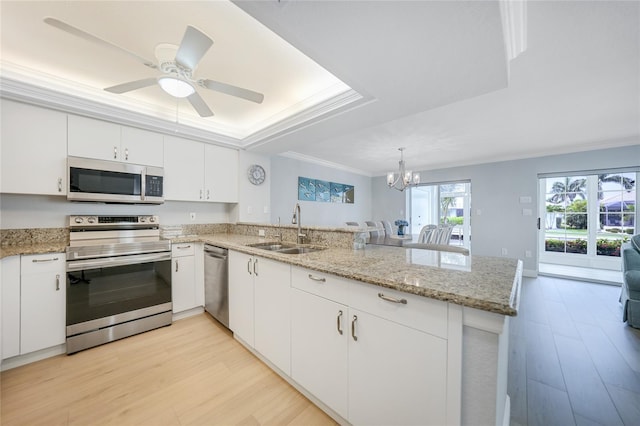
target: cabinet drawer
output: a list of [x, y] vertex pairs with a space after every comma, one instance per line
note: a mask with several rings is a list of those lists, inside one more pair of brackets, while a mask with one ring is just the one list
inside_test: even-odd
[[194, 251], [195, 243], [180, 243], [178, 244], [172, 244], [172, 257], [190, 256], [194, 255]]
[[299, 289], [324, 298], [335, 301], [339, 303], [346, 304], [348, 295], [348, 280], [329, 274], [315, 271], [298, 267], [292, 267], [292, 286]]
[[47, 272], [60, 271], [60, 268], [65, 269], [65, 255], [62, 253], [46, 253], [48, 254], [28, 255], [23, 255], [21, 258], [21, 275], [37, 274]]
[[[446, 302], [441, 301], [397, 291], [378, 286], [349, 281], [349, 306], [391, 321], [444, 338], [447, 338], [448, 307]], [[401, 300], [406, 300], [406, 303], [400, 303]]]

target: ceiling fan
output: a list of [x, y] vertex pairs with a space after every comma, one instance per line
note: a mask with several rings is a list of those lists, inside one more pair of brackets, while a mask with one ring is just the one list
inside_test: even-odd
[[199, 87], [209, 89], [261, 104], [264, 98], [263, 94], [228, 84], [204, 78], [196, 79], [193, 74], [198, 64], [213, 43], [212, 39], [194, 27], [188, 25], [179, 46], [168, 44], [160, 44], [156, 46], [155, 52], [157, 63], [144, 58], [119, 46], [98, 37], [55, 18], [47, 17], [43, 22], [68, 33], [84, 39], [119, 51], [127, 54], [148, 67], [161, 72], [160, 76], [147, 78], [129, 82], [105, 88], [108, 92], [120, 94], [157, 84], [165, 91], [176, 98], [186, 98], [201, 117], [210, 117], [214, 114], [195, 88]]

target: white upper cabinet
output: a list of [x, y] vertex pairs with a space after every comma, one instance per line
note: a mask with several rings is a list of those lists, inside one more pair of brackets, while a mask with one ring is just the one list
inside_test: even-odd
[[2, 99], [1, 104], [1, 181], [0, 192], [5, 193], [38, 194], [47, 195], [66, 195], [67, 179], [66, 165], [67, 149], [67, 115], [61, 112]]
[[238, 151], [231, 149], [206, 144], [204, 145], [205, 171], [205, 179], [204, 186], [206, 199], [221, 202], [238, 202]]
[[165, 200], [197, 201], [214, 202], [238, 202], [238, 152], [235, 150], [211, 145], [173, 136], [164, 136], [165, 162]]
[[203, 144], [198, 142], [171, 136], [164, 136], [164, 150], [166, 159], [164, 173], [164, 200], [196, 201], [200, 201], [204, 200], [204, 193], [203, 189], [204, 173]]
[[163, 135], [140, 129], [123, 126], [118, 124], [69, 114], [68, 119], [68, 154], [73, 156], [123, 162], [161, 167], [163, 166]]
[[163, 138], [162, 134], [136, 128], [121, 126], [121, 149], [120, 151], [121, 161], [158, 167], [163, 167], [164, 163]]

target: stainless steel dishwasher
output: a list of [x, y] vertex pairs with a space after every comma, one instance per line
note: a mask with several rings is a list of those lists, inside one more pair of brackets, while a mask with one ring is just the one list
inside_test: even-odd
[[206, 244], [204, 247], [205, 279], [205, 310], [221, 323], [228, 328], [229, 324], [228, 284], [228, 250], [210, 245]]

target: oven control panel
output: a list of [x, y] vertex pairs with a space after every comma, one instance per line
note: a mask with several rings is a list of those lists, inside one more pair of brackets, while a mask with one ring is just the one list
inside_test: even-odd
[[116, 225], [159, 224], [159, 218], [155, 215], [147, 215], [129, 216], [119, 215], [113, 216], [85, 215], [71, 215], [69, 218], [69, 225], [71, 228], [80, 226], [85, 227], [89, 226]]

